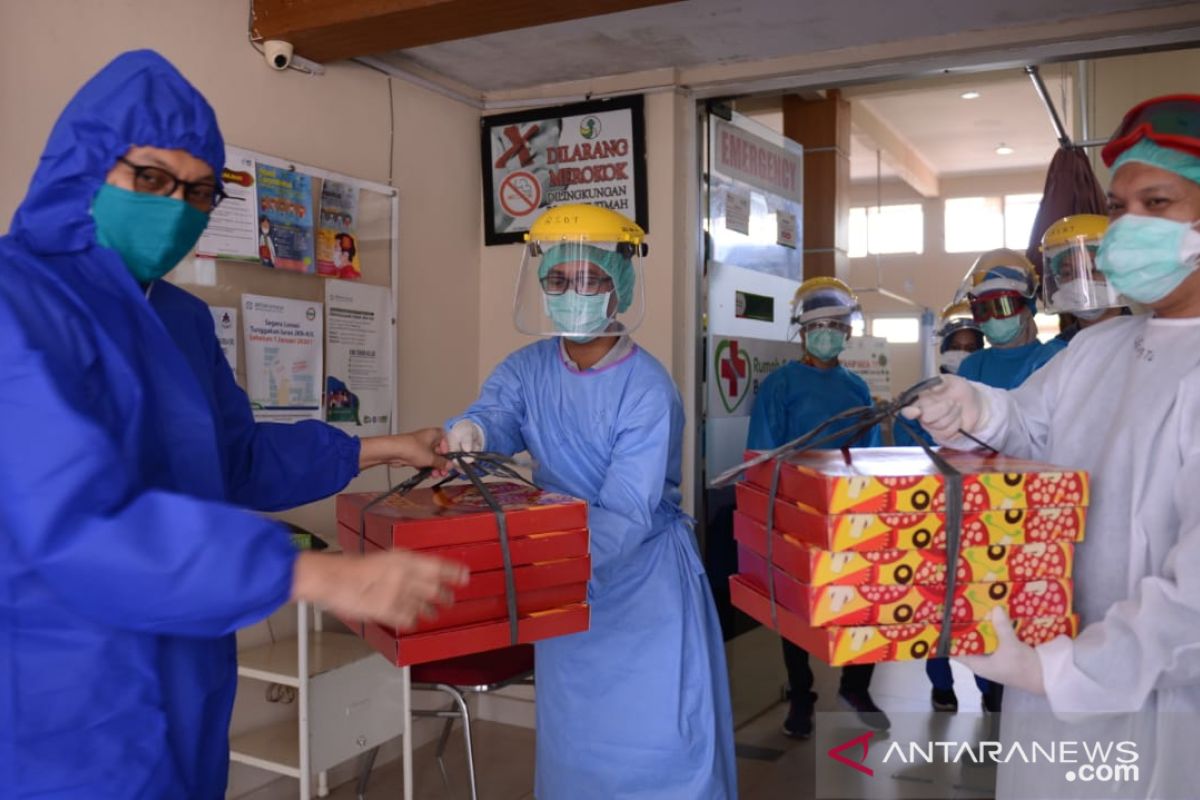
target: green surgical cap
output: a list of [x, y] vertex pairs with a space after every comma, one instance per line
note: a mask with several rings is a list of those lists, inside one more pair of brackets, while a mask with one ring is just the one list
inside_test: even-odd
[[632, 260], [619, 253], [591, 245], [579, 243], [564, 243], [551, 246], [545, 252], [539, 266], [539, 278], [544, 278], [552, 268], [560, 264], [581, 261], [592, 263], [601, 268], [613, 281], [618, 300], [618, 313], [624, 313], [632, 303], [636, 278]]
[[1141, 162], [1174, 173], [1194, 183], [1200, 184], [1200, 158], [1180, 150], [1161, 146], [1145, 138], [1137, 142], [1119, 156], [1113, 164], [1113, 173], [1128, 162]]

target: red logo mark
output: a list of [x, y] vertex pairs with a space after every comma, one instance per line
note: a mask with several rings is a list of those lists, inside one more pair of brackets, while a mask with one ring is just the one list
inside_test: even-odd
[[528, 166], [535, 158], [530, 154], [527, 144], [540, 130], [538, 124], [532, 124], [523, 134], [517, 125], [511, 125], [503, 129], [503, 134], [509, 141], [509, 148], [494, 162], [497, 169], [504, 167], [512, 157], [518, 156], [521, 166]]
[[[868, 756], [869, 742], [874, 732], [867, 732], [844, 743], [836, 746], [828, 751], [828, 756], [837, 762], [861, 772], [870, 777], [874, 777], [874, 770], [864, 765]], [[842, 754], [846, 751], [856, 749], [860, 744], [862, 748], [862, 758], [854, 761]]]
[[739, 393], [739, 378], [746, 379], [746, 363], [739, 358], [739, 345], [737, 339], [729, 342], [728, 357], [721, 360], [721, 378], [729, 381], [728, 395], [730, 399], [738, 397]]

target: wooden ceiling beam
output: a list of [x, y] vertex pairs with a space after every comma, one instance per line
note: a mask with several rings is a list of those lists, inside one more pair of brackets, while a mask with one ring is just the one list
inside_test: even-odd
[[530, 0], [502, 2], [495, 0], [253, 0], [252, 33], [261, 40], [283, 40], [292, 44], [299, 55], [320, 63], [410, 48], [535, 26], [672, 3], [680, 0]]

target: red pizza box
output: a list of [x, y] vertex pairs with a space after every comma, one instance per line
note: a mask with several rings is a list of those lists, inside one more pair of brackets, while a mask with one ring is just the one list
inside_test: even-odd
[[[844, 450], [816, 450], [790, 455], [781, 470], [777, 495], [801, 503], [821, 514], [945, 511], [944, 478], [921, 448], [868, 448]], [[939, 454], [964, 475], [964, 511], [1081, 507], [1089, 505], [1088, 473], [1018, 459], [942, 449]], [[746, 479], [765, 490], [771, 486], [775, 463], [768, 461], [748, 469]], [[748, 460], [760, 454], [751, 450], [745, 454]]]
[[[906, 624], [917, 622], [941, 624], [945, 592], [945, 586], [879, 585], [844, 586], [840, 585], [812, 586], [799, 582], [779, 569], [773, 572], [776, 601], [812, 627]], [[994, 608], [1001, 607], [1014, 619], [1064, 616], [1072, 612], [1073, 584], [1067, 579], [1050, 579], [1021, 583], [969, 583], [956, 585], [952, 620], [959, 624], [986, 619]], [[740, 577], [762, 593], [767, 594], [767, 566], [766, 559], [740, 544], [738, 548]]]
[[[513, 566], [585, 557], [589, 555], [589, 533], [586, 528], [570, 531], [540, 533], [512, 539], [509, 548]], [[503, 569], [503, 556], [499, 541], [488, 542], [431, 549], [426, 553], [463, 564], [473, 573]], [[360, 544], [358, 531], [339, 524], [338, 529], [339, 546], [346, 552], [359, 552]], [[368, 540], [364, 540], [364, 553], [385, 549]]]
[[[818, 658], [833, 666], [923, 659], [935, 657], [940, 628], [937, 624], [917, 623], [905, 625], [888, 625], [820, 628], [807, 625], [803, 619], [787, 609], [777, 605], [778, 629], [772, 621], [769, 598], [739, 575], [730, 578], [731, 598], [734, 606]], [[989, 619], [952, 626], [951, 656], [992, 653], [997, 645], [996, 631]], [[1075, 615], [1066, 616], [1017, 620], [1014, 625], [1018, 638], [1030, 645], [1043, 644], [1061, 635], [1076, 636], [1079, 621]]]
[[[871, 584], [894, 585], [943, 585], [946, 581], [947, 552], [931, 550], [828, 551], [806, 546], [787, 534], [773, 532], [772, 559], [774, 564], [802, 583], [813, 585], [858, 585]], [[1072, 576], [1074, 543], [1061, 541], [1014, 546], [964, 547], [960, 552], [956, 580], [961, 583], [1024, 582], [1046, 578], [1068, 578]], [[766, 528], [739, 511], [734, 511], [734, 536], [737, 541], [759, 555], [766, 556]]]
[[[432, 620], [420, 620], [411, 631], [401, 632], [386, 626], [379, 626], [384, 630], [396, 636], [458, 627], [499, 620], [507, 620], [508, 611], [506, 598], [502, 590], [501, 594], [483, 596], [467, 600], [456, 600], [453, 606], [437, 608], [438, 616]], [[570, 584], [552, 585], [541, 588], [517, 590], [517, 613], [521, 616], [585, 602], [587, 598], [587, 582]]]
[[[511, 643], [508, 619], [442, 630], [396, 636], [383, 627], [369, 623], [363, 626], [358, 622], [342, 619], [353, 631], [362, 634], [367, 642], [396, 666], [405, 666], [435, 661], [508, 647]], [[522, 615], [518, 623], [518, 643], [524, 644], [588, 631], [590, 619], [590, 609], [586, 604], [580, 603], [563, 607]]]
[[[902, 549], [944, 549], [946, 545], [944, 512], [888, 512], [829, 515], [820, 513], [798, 502], [781, 497], [776, 497], [774, 526], [806, 544], [830, 551]], [[1061, 540], [1082, 541], [1087, 510], [1079, 507], [1063, 508], [1010, 509], [967, 512], [963, 519], [963, 546], [1010, 545]], [[737, 509], [758, 522], [765, 524], [769, 492], [744, 480], [736, 485]]]
[[[496, 517], [480, 493], [472, 485], [456, 484], [439, 489], [419, 488], [403, 495], [394, 495], [370, 508], [365, 519], [365, 538], [382, 546], [418, 550], [497, 541], [499, 533]], [[515, 482], [488, 483], [489, 490], [504, 510], [509, 538], [516, 538], [538, 533], [574, 530], [588, 526], [588, 507], [585, 501], [563, 495], [549, 493]], [[362, 510], [379, 495], [370, 493], [347, 493], [337, 497], [337, 519], [339, 524], [357, 532], [362, 525]]]

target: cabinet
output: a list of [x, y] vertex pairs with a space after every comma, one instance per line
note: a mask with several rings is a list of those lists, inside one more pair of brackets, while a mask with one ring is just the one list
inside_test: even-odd
[[395, 667], [355, 635], [323, 630], [320, 611], [305, 603], [297, 603], [297, 635], [239, 652], [239, 691], [263, 681], [296, 688], [297, 718], [263, 727], [230, 738], [231, 761], [298, 779], [300, 800], [312, 798], [312, 774], [318, 774], [317, 796], [326, 796], [325, 771], [399, 736], [403, 736], [405, 798], [412, 798], [411, 754], [410, 669]]

